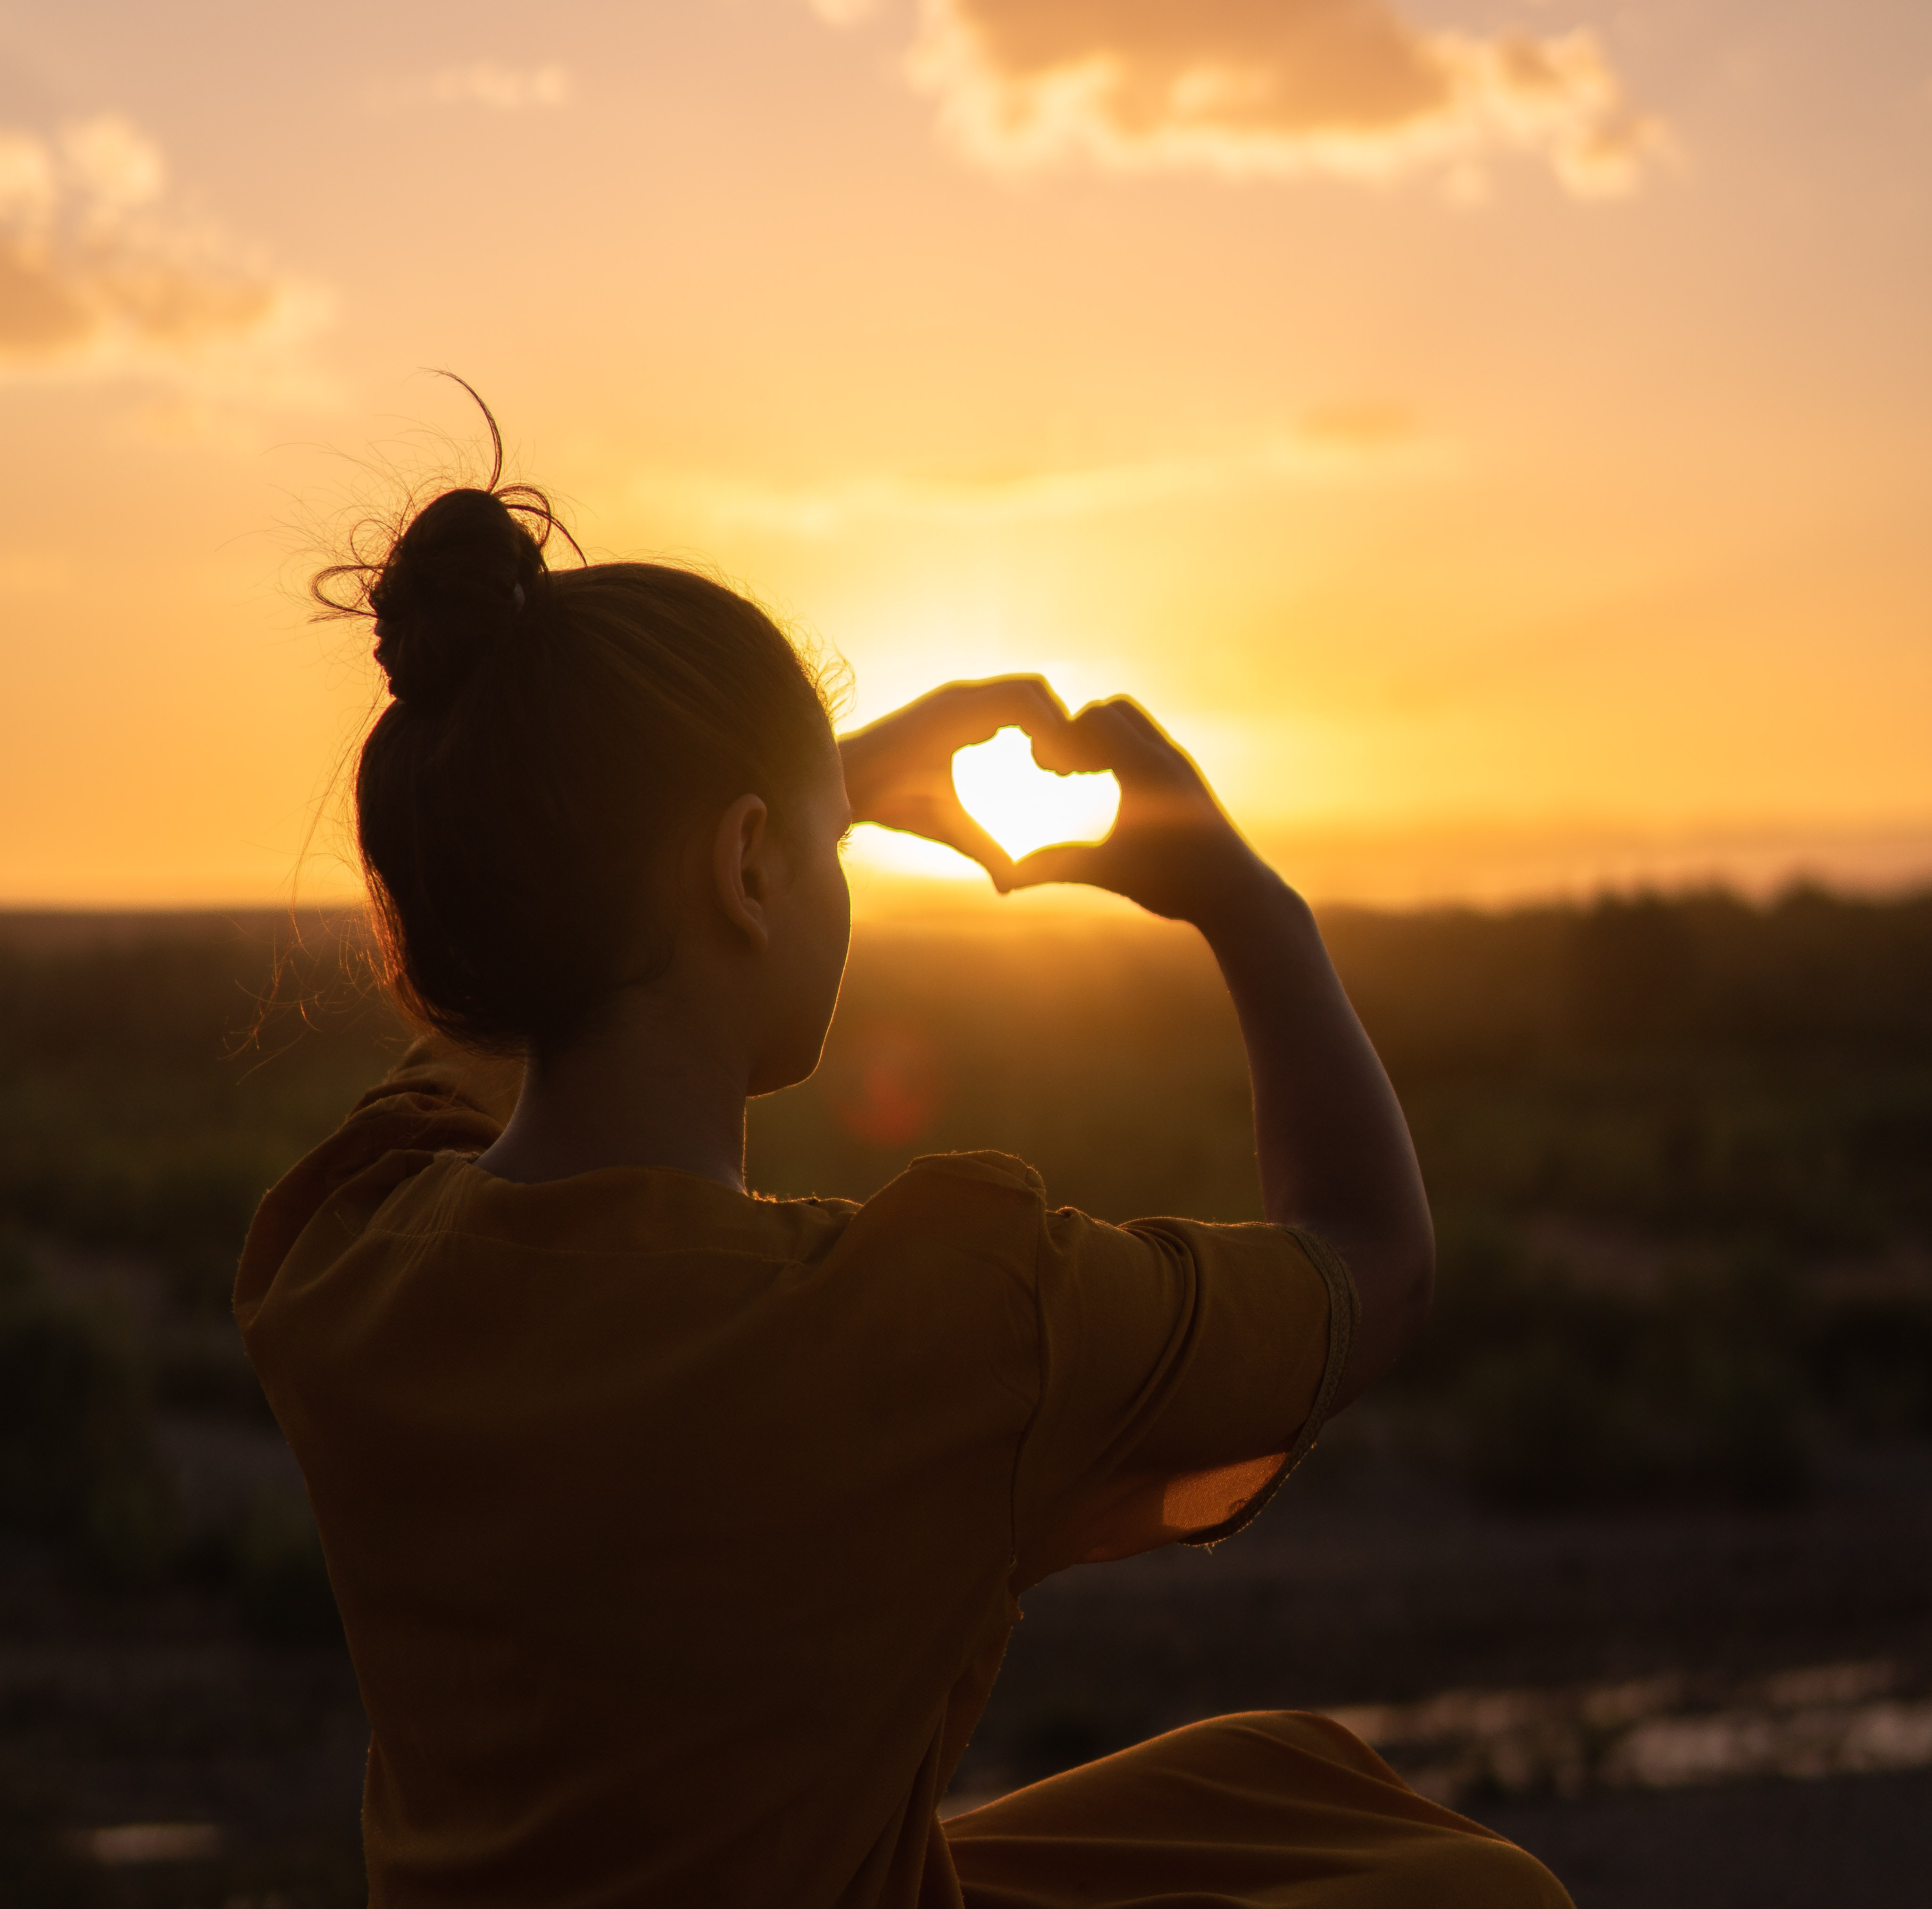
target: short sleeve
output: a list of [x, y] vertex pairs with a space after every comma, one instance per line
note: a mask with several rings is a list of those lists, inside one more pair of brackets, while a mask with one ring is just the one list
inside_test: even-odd
[[1039, 1403], [1019, 1453], [1014, 1499], [1018, 1582], [1024, 1584], [1071, 1563], [1124, 1556], [1175, 1539], [1206, 1543], [1231, 1534], [1250, 1520], [1312, 1444], [1335, 1396], [1354, 1328], [1357, 1302], [1346, 1266], [1318, 1236], [1288, 1227], [1151, 1218], [1116, 1227], [1064, 1209], [1042, 1213], [1034, 1271], [1040, 1368]]

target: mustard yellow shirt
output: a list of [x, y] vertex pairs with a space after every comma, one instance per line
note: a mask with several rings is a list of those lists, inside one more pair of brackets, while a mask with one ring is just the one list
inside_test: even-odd
[[934, 1809], [985, 1701], [1025, 1586], [1066, 1565], [1236, 1530], [1312, 1442], [1346, 1358], [1354, 1305], [1347, 1273], [1318, 1240], [1281, 1228], [1156, 1218], [1116, 1227], [1050, 1204], [1030, 1168], [993, 1152], [922, 1158], [868, 1201], [763, 1199], [672, 1169], [611, 1169], [536, 1185], [506, 1182], [475, 1166], [514, 1101], [515, 1070], [425, 1042], [263, 1201], [238, 1273], [236, 1308], [250, 1354], [306, 1479], [372, 1729], [364, 1827], [374, 1909], [590, 1909], [642, 1904], [900, 1909], [959, 1899]]

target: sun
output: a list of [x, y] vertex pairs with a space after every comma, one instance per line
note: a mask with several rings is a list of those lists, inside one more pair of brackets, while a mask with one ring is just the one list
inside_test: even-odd
[[968, 811], [1016, 859], [1049, 844], [1100, 841], [1111, 831], [1119, 805], [1119, 789], [1114, 778], [1107, 772], [1060, 776], [1040, 770], [1033, 763], [1030, 739], [1017, 727], [1008, 727], [984, 744], [959, 750], [952, 760], [952, 777], [956, 790]]

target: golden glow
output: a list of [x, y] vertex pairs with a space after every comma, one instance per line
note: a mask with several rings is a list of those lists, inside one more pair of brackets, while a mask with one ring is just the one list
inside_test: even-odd
[[[590, 0], [525, 40], [346, 0], [325, 44], [270, 9], [257, 31], [183, 45], [167, 10], [75, 0], [33, 13], [32, 70], [62, 76], [0, 112], [0, 903], [255, 902], [351, 889], [332, 778], [379, 693], [364, 628], [307, 622], [309, 528], [446, 474], [479, 436], [461, 394], [416, 368], [446, 364], [485, 392], [502, 421], [514, 475], [552, 486], [590, 553], [693, 562], [742, 588], [851, 664], [856, 722], [950, 679], [1037, 670], [1070, 702], [1132, 694], [1189, 750], [1246, 835], [1317, 898], [1495, 900], [1610, 880], [1904, 881], [1932, 873], [1932, 578], [1923, 529], [1932, 507], [1932, 99], [1918, 12], [1543, 0], [1510, 29], [1492, 4], [1028, 5], [1021, 0], [772, 0], [647, 9]], [[971, 907], [996, 904], [984, 876], [946, 850], [862, 829], [850, 862], [862, 910], [923, 874]], [[1204, 65], [1205, 20], [1266, 95], [1236, 96]], [[1079, 37], [1106, 28], [1117, 45], [1101, 91]]]
[[863, 824], [852, 832], [844, 860], [855, 901], [862, 908], [880, 898], [880, 890], [931, 883], [984, 884], [988, 878], [976, 863], [943, 845], [899, 832]]
[[1112, 829], [1119, 802], [1119, 786], [1112, 774], [1055, 775], [1035, 766], [1029, 739], [1018, 728], [1007, 728], [986, 743], [958, 751], [952, 764], [953, 785], [967, 811], [1016, 859], [1048, 844], [1101, 841]]

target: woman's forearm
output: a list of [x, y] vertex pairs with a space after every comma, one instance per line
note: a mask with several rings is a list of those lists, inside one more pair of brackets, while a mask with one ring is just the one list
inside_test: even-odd
[[1434, 1245], [1426, 1197], [1406, 1122], [1388, 1078], [1336, 975], [1307, 904], [1258, 862], [1252, 879], [1232, 885], [1198, 923], [1216, 956], [1237, 1009], [1249, 1059], [1264, 1211], [1271, 1222], [1309, 1227], [1331, 1242], [1348, 1262], [1357, 1284], [1361, 1313], [1339, 1402], [1348, 1403], [1391, 1364], [1426, 1319], [1432, 1291]]

